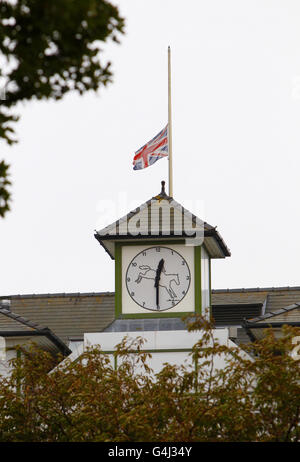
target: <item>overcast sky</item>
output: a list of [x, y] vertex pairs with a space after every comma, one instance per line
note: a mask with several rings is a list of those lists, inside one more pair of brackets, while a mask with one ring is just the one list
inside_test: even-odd
[[[230, 258], [212, 261], [212, 288], [227, 288], [299, 285], [300, 242], [298, 236], [300, 225], [300, 2], [295, 0], [184, 0], [115, 0], [126, 20], [126, 34], [119, 45], [107, 44], [104, 55], [113, 62], [114, 83], [95, 94], [91, 93], [81, 97], [71, 94], [61, 102], [29, 103], [18, 108], [22, 118], [16, 127], [20, 143], [11, 148], [0, 142], [0, 156], [11, 163], [13, 203], [12, 210], [0, 224], [0, 295], [35, 293], [114, 291], [114, 263], [94, 238], [94, 231], [160, 192], [160, 181], [167, 178], [167, 159], [161, 160], [151, 167], [141, 171], [132, 171], [132, 160], [134, 152], [157, 133], [167, 122], [167, 46], [172, 48], [172, 73], [174, 198], [210, 224], [215, 225], [233, 254]], [[111, 214], [103, 209], [111, 206]]]

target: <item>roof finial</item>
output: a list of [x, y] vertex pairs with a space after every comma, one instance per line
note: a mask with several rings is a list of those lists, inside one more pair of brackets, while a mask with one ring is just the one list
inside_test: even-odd
[[166, 194], [165, 191], [165, 181], [161, 181], [161, 185], [162, 187], [161, 191], [161, 195], [165, 195]]

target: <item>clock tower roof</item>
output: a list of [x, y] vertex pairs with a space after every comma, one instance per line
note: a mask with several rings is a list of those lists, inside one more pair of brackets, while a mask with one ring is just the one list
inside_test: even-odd
[[153, 241], [157, 240], [171, 243], [173, 241], [183, 240], [188, 240], [190, 245], [200, 245], [204, 244], [211, 258], [224, 258], [231, 255], [230, 251], [216, 228], [198, 218], [173, 199], [173, 197], [167, 195], [165, 191], [165, 182], [162, 180], [162, 187], [160, 193], [150, 199], [118, 220], [102, 229], [95, 232], [94, 236], [114, 260], [116, 242], [135, 242], [140, 244], [144, 241]]

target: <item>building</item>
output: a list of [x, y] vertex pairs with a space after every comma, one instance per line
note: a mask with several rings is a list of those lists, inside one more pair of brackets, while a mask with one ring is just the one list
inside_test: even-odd
[[100, 344], [106, 352], [113, 352], [115, 346], [128, 332], [132, 336], [144, 335], [148, 342], [147, 348], [153, 353], [156, 369], [165, 361], [178, 362], [186, 359], [197, 337], [195, 333], [188, 333], [181, 316], [200, 314], [215, 319], [215, 334], [223, 343], [240, 345], [262, 336], [265, 327], [271, 326], [278, 330], [284, 324], [300, 325], [300, 287], [211, 290], [211, 259], [229, 257], [231, 253], [216, 228], [200, 220], [166, 194], [163, 181], [161, 192], [124, 217], [96, 233], [95, 237], [108, 254], [104, 256], [115, 260], [115, 293], [79, 293], [12, 295], [0, 297], [0, 335], [2, 347], [1, 373], [7, 372], [7, 360], [15, 356], [17, 344], [27, 345], [32, 341], [37, 342], [40, 347], [54, 354], [61, 353], [65, 356], [81, 353], [85, 345]]

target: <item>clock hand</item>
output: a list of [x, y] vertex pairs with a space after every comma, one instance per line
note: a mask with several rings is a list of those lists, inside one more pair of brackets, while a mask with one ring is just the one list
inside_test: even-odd
[[164, 263], [164, 259], [161, 259], [158, 265], [156, 272], [156, 274], [154, 286], [157, 287], [159, 284], [160, 277], [161, 273]]
[[156, 272], [156, 274], [154, 286], [156, 289], [156, 301], [157, 309], [159, 306], [159, 284], [161, 272], [163, 268], [164, 263], [164, 259], [161, 259], [159, 262]]

